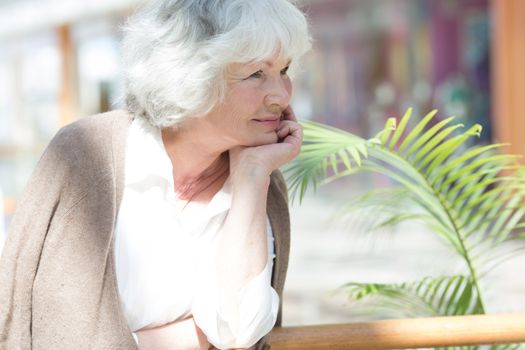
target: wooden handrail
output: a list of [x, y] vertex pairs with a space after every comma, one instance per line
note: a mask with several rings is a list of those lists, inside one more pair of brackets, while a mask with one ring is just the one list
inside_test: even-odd
[[525, 342], [525, 313], [514, 313], [516, 314], [479, 315], [421, 318], [393, 320], [385, 320], [362, 323], [308, 326], [294, 327], [278, 327], [273, 329], [270, 335], [271, 350], [320, 349], [370, 350], [391, 349], [409, 349], [448, 346], [518, 343]]

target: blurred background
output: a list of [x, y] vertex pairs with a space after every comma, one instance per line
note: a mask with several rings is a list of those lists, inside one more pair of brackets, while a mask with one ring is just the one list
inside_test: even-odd
[[[525, 88], [525, 0], [302, 0], [301, 4], [310, 19], [315, 49], [306, 57], [294, 85], [293, 105], [299, 118], [314, 120], [340, 127], [362, 136], [374, 135], [389, 117], [399, 117], [410, 106], [414, 107], [414, 115], [420, 117], [436, 107], [441, 119], [455, 114], [466, 125], [481, 123], [484, 129], [479, 142], [507, 141], [512, 143], [509, 153], [525, 154], [525, 99], [522, 95]], [[27, 180], [46, 145], [60, 127], [85, 116], [123, 107], [123, 79], [120, 60], [121, 38], [119, 27], [143, 0], [0, 0], [0, 236], [3, 235]], [[357, 193], [385, 180], [367, 177], [354, 177], [309, 195], [300, 207], [296, 202], [292, 208], [292, 252], [285, 296], [284, 324], [313, 324], [349, 321], [366, 317], [351, 311], [344, 297], [330, 292], [346, 281], [397, 281], [454, 268], [446, 249], [422, 233], [419, 227], [404, 227], [401, 241], [394, 233], [380, 242], [360, 239], [362, 232], [328, 225], [331, 212]], [[504, 265], [498, 275], [501, 280], [499, 293], [506, 293], [506, 303], [498, 306], [497, 311], [525, 311], [525, 287], [514, 278], [525, 261], [519, 259], [514, 264]]]

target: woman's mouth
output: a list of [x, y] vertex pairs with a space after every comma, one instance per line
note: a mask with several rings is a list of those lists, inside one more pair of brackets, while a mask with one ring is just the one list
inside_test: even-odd
[[270, 129], [277, 129], [279, 126], [280, 122], [280, 118], [276, 117], [276, 118], [271, 117], [273, 118], [269, 118], [253, 119], [253, 120], [259, 124]]

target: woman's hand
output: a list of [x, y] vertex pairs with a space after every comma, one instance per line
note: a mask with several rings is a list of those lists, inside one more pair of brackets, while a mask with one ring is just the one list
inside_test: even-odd
[[205, 335], [195, 323], [193, 317], [177, 321], [162, 326], [149, 329], [142, 329], [136, 332], [138, 339], [138, 346], [140, 350], [208, 350], [211, 346]]
[[303, 138], [302, 129], [297, 120], [290, 105], [282, 113], [283, 117], [279, 127], [276, 131], [278, 140], [277, 143], [270, 144], [252, 147], [244, 147], [240, 146], [230, 150], [230, 174], [234, 179], [237, 172], [241, 172], [243, 177], [247, 174], [241, 170], [248, 170], [251, 175], [253, 170], [262, 174], [267, 175], [281, 166], [294, 159], [299, 154]]

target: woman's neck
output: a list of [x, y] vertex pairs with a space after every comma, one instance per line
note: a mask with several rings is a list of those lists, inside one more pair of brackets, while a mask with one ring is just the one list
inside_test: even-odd
[[162, 130], [162, 139], [167, 153], [172, 163], [173, 169], [173, 178], [175, 191], [181, 200], [190, 201], [199, 201], [208, 202], [213, 196], [224, 184], [229, 174], [229, 156], [226, 147], [213, 143], [214, 137], [206, 134], [205, 130], [189, 127], [186, 123], [182, 128], [168, 128]]

